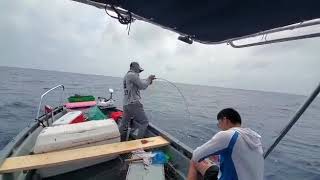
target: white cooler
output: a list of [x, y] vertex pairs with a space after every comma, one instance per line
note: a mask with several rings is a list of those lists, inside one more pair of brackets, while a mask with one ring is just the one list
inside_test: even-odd
[[44, 128], [39, 135], [35, 144], [34, 149], [34, 153], [41, 153], [60, 150], [69, 149], [73, 147], [77, 147], [85, 145], [85, 146], [89, 146], [93, 143], [104, 144], [99, 142], [105, 141], [112, 142], [120, 142], [120, 135], [118, 127], [116, 123], [113, 120], [109, 119], [108, 120], [104, 120], [90, 121], [81, 123], [61, 125], [57, 126], [49, 127]]
[[[81, 123], [61, 125], [57, 126], [49, 127], [44, 128], [39, 135], [35, 144], [34, 149], [34, 154], [53, 151], [93, 146], [94, 145], [108, 144], [113, 143], [120, 142], [120, 135], [118, 127], [116, 123], [112, 119], [103, 120], [91, 121]], [[71, 163], [54, 167], [45, 168], [37, 170], [41, 177], [48, 177], [72, 171], [104, 162], [111, 160], [118, 156], [108, 156], [95, 159]]]

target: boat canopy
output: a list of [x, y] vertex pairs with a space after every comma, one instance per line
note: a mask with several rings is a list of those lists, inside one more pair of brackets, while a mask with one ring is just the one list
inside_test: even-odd
[[[320, 13], [319, 9], [320, 5], [320, 0], [254, 0], [200, 0], [196, 1], [192, 0], [91, 0], [73, 0], [80, 2], [93, 5], [99, 8], [105, 8], [113, 11], [115, 10], [127, 17], [145, 21], [162, 27], [178, 33], [180, 35], [201, 43], [212, 44], [227, 42], [277, 28], [308, 21], [320, 18]], [[126, 24], [124, 21], [122, 24]]]

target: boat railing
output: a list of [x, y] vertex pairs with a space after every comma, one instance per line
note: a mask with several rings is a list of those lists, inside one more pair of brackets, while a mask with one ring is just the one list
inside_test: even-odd
[[[299, 23], [291, 25], [286, 26], [264, 31], [254, 34], [237, 38], [235, 38], [228, 40], [216, 43], [210, 43], [212, 44], [216, 44], [225, 43], [225, 42], [230, 45], [234, 48], [241, 48], [250, 47], [275, 43], [291, 41], [296, 40], [320, 37], [320, 33], [308, 33], [304, 35], [301, 35], [289, 37], [278, 38], [270, 40], [267, 40], [267, 35], [286, 31], [291, 30], [295, 30], [295, 29], [311, 27], [315, 26], [320, 25], [320, 19], [315, 19], [317, 20], [312, 20]], [[240, 45], [236, 45], [234, 41], [238, 41], [255, 37], [259, 37], [257, 36], [262, 36], [264, 40], [263, 40], [259, 42], [249, 43]]]
[[41, 95], [39, 104], [37, 114], [35, 120], [38, 121], [39, 121], [39, 119], [42, 103], [43, 99], [46, 95], [55, 90], [59, 88], [62, 88], [62, 92], [61, 97], [63, 97], [64, 91], [65, 90], [64, 85], [60, 84], [61, 85], [58, 85], [50, 89]]

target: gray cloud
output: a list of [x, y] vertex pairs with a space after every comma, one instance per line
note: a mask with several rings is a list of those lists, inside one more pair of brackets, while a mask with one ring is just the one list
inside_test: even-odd
[[226, 45], [205, 45], [197, 43], [190, 45], [177, 40], [177, 34], [161, 28], [142, 22], [137, 21], [132, 24], [129, 37], [125, 26], [121, 25], [114, 19], [107, 17], [103, 10], [67, 0], [56, 1], [42, 0], [34, 0], [22, 1], [14, 0], [0, 2], [1, 14], [0, 23], [0, 48], [1, 56], [0, 65], [56, 70], [92, 74], [99, 74], [122, 77], [127, 70], [131, 60], [139, 61], [145, 69], [143, 77], [151, 73], [164, 78], [177, 82], [238, 88], [285, 92], [302, 94], [306, 94], [312, 90], [319, 81], [320, 77], [318, 54], [319, 39], [306, 40], [244, 49], [234, 49]]

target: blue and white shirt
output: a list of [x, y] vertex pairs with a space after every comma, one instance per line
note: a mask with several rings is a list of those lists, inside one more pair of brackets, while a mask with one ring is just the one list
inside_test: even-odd
[[252, 130], [248, 128], [242, 128], [238, 127], [236, 128], [232, 128], [228, 130], [219, 132], [212, 137], [212, 139], [207, 142], [194, 150], [192, 160], [199, 162], [210, 156], [215, 155], [220, 155], [220, 176], [219, 180], [263, 180], [264, 169], [263, 148], [262, 150], [261, 136]]

